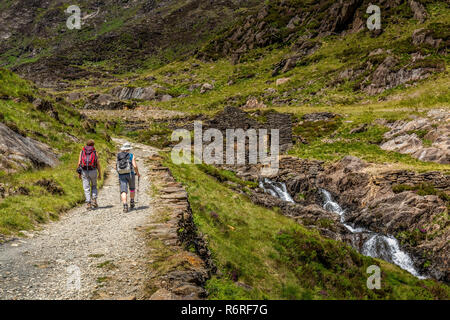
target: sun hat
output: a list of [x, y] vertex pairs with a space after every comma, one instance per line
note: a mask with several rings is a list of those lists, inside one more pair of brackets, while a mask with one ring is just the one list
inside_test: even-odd
[[130, 143], [128, 142], [127, 142], [123, 144], [120, 150], [123, 151], [128, 151], [132, 149], [132, 147]]

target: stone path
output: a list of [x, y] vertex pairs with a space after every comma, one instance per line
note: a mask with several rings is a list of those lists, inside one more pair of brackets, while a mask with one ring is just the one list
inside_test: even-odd
[[[62, 216], [60, 220], [43, 226], [42, 230], [28, 233], [28, 238], [17, 240], [0, 245], [0, 299], [141, 299], [146, 298], [145, 284], [149, 271], [146, 255], [147, 247], [144, 229], [152, 215], [151, 201], [149, 194], [150, 182], [148, 178], [148, 172], [143, 159], [155, 153], [156, 149], [135, 143], [135, 153], [142, 176], [140, 184], [140, 197], [137, 209], [126, 214], [122, 213], [122, 206], [120, 202], [117, 175], [112, 165], [108, 168], [109, 173], [98, 199], [99, 207], [96, 211], [87, 211], [85, 206], [75, 208]], [[116, 140], [117, 144], [124, 141]]]

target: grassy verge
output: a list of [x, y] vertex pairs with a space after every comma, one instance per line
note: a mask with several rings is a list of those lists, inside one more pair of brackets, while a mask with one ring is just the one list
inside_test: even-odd
[[[169, 166], [174, 177], [186, 187], [194, 214], [194, 220], [200, 232], [206, 235], [214, 259], [220, 271], [220, 275], [216, 275], [208, 281], [207, 288], [210, 293], [210, 299], [437, 299], [448, 299], [450, 291], [449, 287], [432, 280], [421, 281], [395, 266], [382, 261], [362, 256], [351, 248], [339, 242], [323, 238], [317, 232], [309, 230], [274, 211], [254, 205], [247, 197], [237, 194], [195, 165], [174, 166], [168, 159], [164, 163]], [[366, 268], [374, 264], [380, 266], [382, 271], [382, 286], [380, 290], [369, 290], [366, 285], [367, 276]]]
[[[103, 126], [98, 124], [89, 124], [75, 111], [69, 106], [55, 101], [50, 97], [45, 97], [27, 82], [19, 78], [11, 72], [0, 69], [0, 95], [4, 98], [0, 99], [1, 121], [18, 133], [49, 145], [59, 157], [60, 162], [58, 166], [53, 168], [18, 170], [0, 171], [1, 181], [7, 188], [20, 191], [0, 200], [0, 234], [15, 234], [22, 230], [31, 229], [38, 223], [42, 223], [52, 219], [57, 219], [60, 213], [72, 208], [84, 199], [81, 183], [75, 171], [79, 153], [85, 140], [90, 138], [95, 140], [103, 168], [105, 168], [112, 149], [112, 144], [108, 139]], [[39, 110], [30, 102], [39, 97], [52, 107], [48, 110]], [[51, 190], [41, 183], [44, 179], [51, 182], [58, 192]]]

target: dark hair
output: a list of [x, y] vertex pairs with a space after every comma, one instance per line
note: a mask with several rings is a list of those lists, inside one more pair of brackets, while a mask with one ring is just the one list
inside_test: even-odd
[[91, 139], [89, 140], [88, 140], [86, 144], [88, 145], [86, 146], [94, 146], [95, 145], [95, 141]]

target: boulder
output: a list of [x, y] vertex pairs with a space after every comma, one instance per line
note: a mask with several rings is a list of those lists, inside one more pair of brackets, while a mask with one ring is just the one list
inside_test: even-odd
[[306, 114], [302, 116], [302, 120], [307, 121], [326, 121], [334, 118], [338, 116], [337, 114], [329, 112], [318, 112], [314, 113]]
[[116, 87], [111, 91], [112, 95], [113, 95], [122, 100], [129, 100], [133, 99], [144, 100], [151, 100], [155, 99], [156, 95], [156, 90], [152, 87], [145, 87], [143, 88], [139, 87], [135, 88], [127, 87]]
[[408, 2], [410, 6], [410, 7], [414, 14], [414, 18], [420, 21], [420, 22], [424, 22], [428, 16], [427, 12], [425, 8], [420, 2], [413, 0], [409, 0]]
[[395, 137], [395, 138], [384, 143], [380, 147], [384, 150], [391, 151], [395, 151], [404, 154], [412, 154], [423, 148], [422, 142], [415, 133], [412, 134], [407, 134]]
[[267, 107], [263, 102], [259, 102], [258, 99], [254, 98], [249, 98], [246, 103], [243, 107], [245, 109], [265, 108]]
[[164, 102], [172, 100], [174, 98], [170, 95], [167, 94], [163, 95], [160, 99], [161, 102]]
[[290, 79], [291, 78], [280, 78], [276, 80], [276, 84], [277, 86], [287, 83]]
[[213, 89], [214, 88], [212, 84], [208, 83], [204, 83], [201, 88], [200, 93], [204, 93]]
[[16, 172], [23, 169], [45, 167], [45, 166], [54, 167], [59, 163], [57, 156], [49, 146], [43, 143], [28, 137], [26, 137], [15, 132], [2, 123], [0, 123], [0, 170], [3, 170], [7, 172]]
[[67, 99], [70, 101], [73, 101], [78, 100], [82, 98], [82, 94], [78, 92], [72, 92], [67, 95]]

